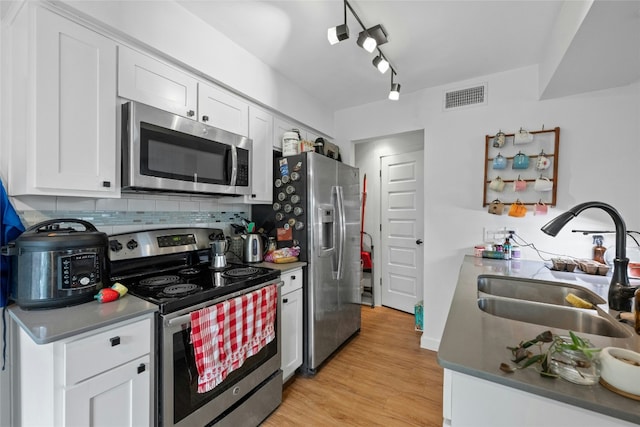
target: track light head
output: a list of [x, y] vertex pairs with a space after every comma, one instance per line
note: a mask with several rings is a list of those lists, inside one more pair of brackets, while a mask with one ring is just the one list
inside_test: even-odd
[[357, 42], [358, 45], [367, 51], [371, 53], [380, 45], [384, 44], [388, 41], [387, 34], [383, 27], [380, 24], [375, 26], [367, 29], [359, 33], [359, 36]]
[[373, 59], [373, 65], [383, 74], [387, 72], [390, 67], [390, 65], [388, 61], [384, 58], [382, 54], [380, 54]]
[[347, 25], [347, 11], [346, 13], [348, 2], [344, 0], [343, 1], [344, 24], [342, 24], [332, 28], [329, 28], [327, 34], [328, 40], [331, 45], [334, 45], [340, 42], [349, 38], [349, 29]]
[[391, 85], [391, 89], [389, 93], [388, 99], [396, 101], [397, 100], [399, 100], [400, 93], [400, 89], [401, 85], [396, 83], [395, 83]]
[[328, 40], [331, 45], [334, 45], [340, 42], [349, 38], [349, 29], [346, 23], [329, 29], [327, 34]]
[[397, 83], [394, 83], [394, 78], [395, 72], [392, 68], [391, 79], [391, 86], [390, 91], [388, 97], [389, 100], [395, 100], [393, 101], [399, 100], [400, 91], [401, 85]]
[[368, 52], [373, 52], [377, 46], [377, 43], [374, 38], [370, 36], [366, 30], [361, 32], [360, 31], [359, 36], [357, 42], [358, 45]]

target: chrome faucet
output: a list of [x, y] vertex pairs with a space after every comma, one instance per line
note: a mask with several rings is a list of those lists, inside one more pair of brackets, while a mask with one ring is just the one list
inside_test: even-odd
[[601, 202], [593, 201], [577, 205], [553, 219], [541, 228], [543, 232], [551, 236], [555, 237], [562, 228], [571, 220], [577, 216], [584, 210], [588, 208], [600, 208], [609, 214], [614, 221], [616, 232], [615, 256], [612, 277], [608, 292], [608, 304], [612, 310], [631, 312], [632, 299], [636, 288], [630, 286], [628, 275], [628, 264], [629, 260], [626, 256], [626, 234], [627, 234], [625, 222], [616, 209], [609, 205]]

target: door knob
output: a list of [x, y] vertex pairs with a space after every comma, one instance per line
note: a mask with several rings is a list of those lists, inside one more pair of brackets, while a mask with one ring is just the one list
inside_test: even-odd
[[417, 245], [419, 245], [423, 244], [423, 241], [421, 239], [417, 239], [416, 242]]

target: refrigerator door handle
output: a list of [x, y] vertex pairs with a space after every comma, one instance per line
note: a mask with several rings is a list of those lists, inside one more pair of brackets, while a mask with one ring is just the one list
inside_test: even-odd
[[338, 221], [337, 231], [338, 235], [337, 251], [336, 255], [337, 259], [337, 270], [335, 273], [335, 279], [342, 279], [343, 277], [344, 250], [345, 244], [346, 226], [345, 221], [344, 198], [343, 190], [342, 186], [334, 187], [336, 196], [336, 206]]

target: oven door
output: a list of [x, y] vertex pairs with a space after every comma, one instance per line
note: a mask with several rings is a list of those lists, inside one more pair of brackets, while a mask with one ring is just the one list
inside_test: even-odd
[[[281, 401], [281, 388], [282, 380], [280, 348], [281, 312], [280, 291], [281, 281], [278, 285], [278, 300], [276, 320], [276, 337], [257, 354], [247, 359], [240, 368], [230, 373], [223, 382], [207, 393], [197, 393], [198, 375], [192, 346], [190, 342], [190, 312], [254, 291], [275, 282], [269, 282], [192, 307], [186, 310], [162, 316], [161, 321], [160, 347], [157, 397], [159, 425], [164, 426], [203, 426], [215, 420], [227, 416], [236, 406], [240, 406], [246, 400], [264, 383], [273, 379], [279, 380], [279, 395], [270, 392], [268, 398], [274, 399], [274, 406], [264, 416], [268, 415]], [[246, 412], [246, 406], [241, 409]], [[264, 407], [264, 402], [259, 403]]]

